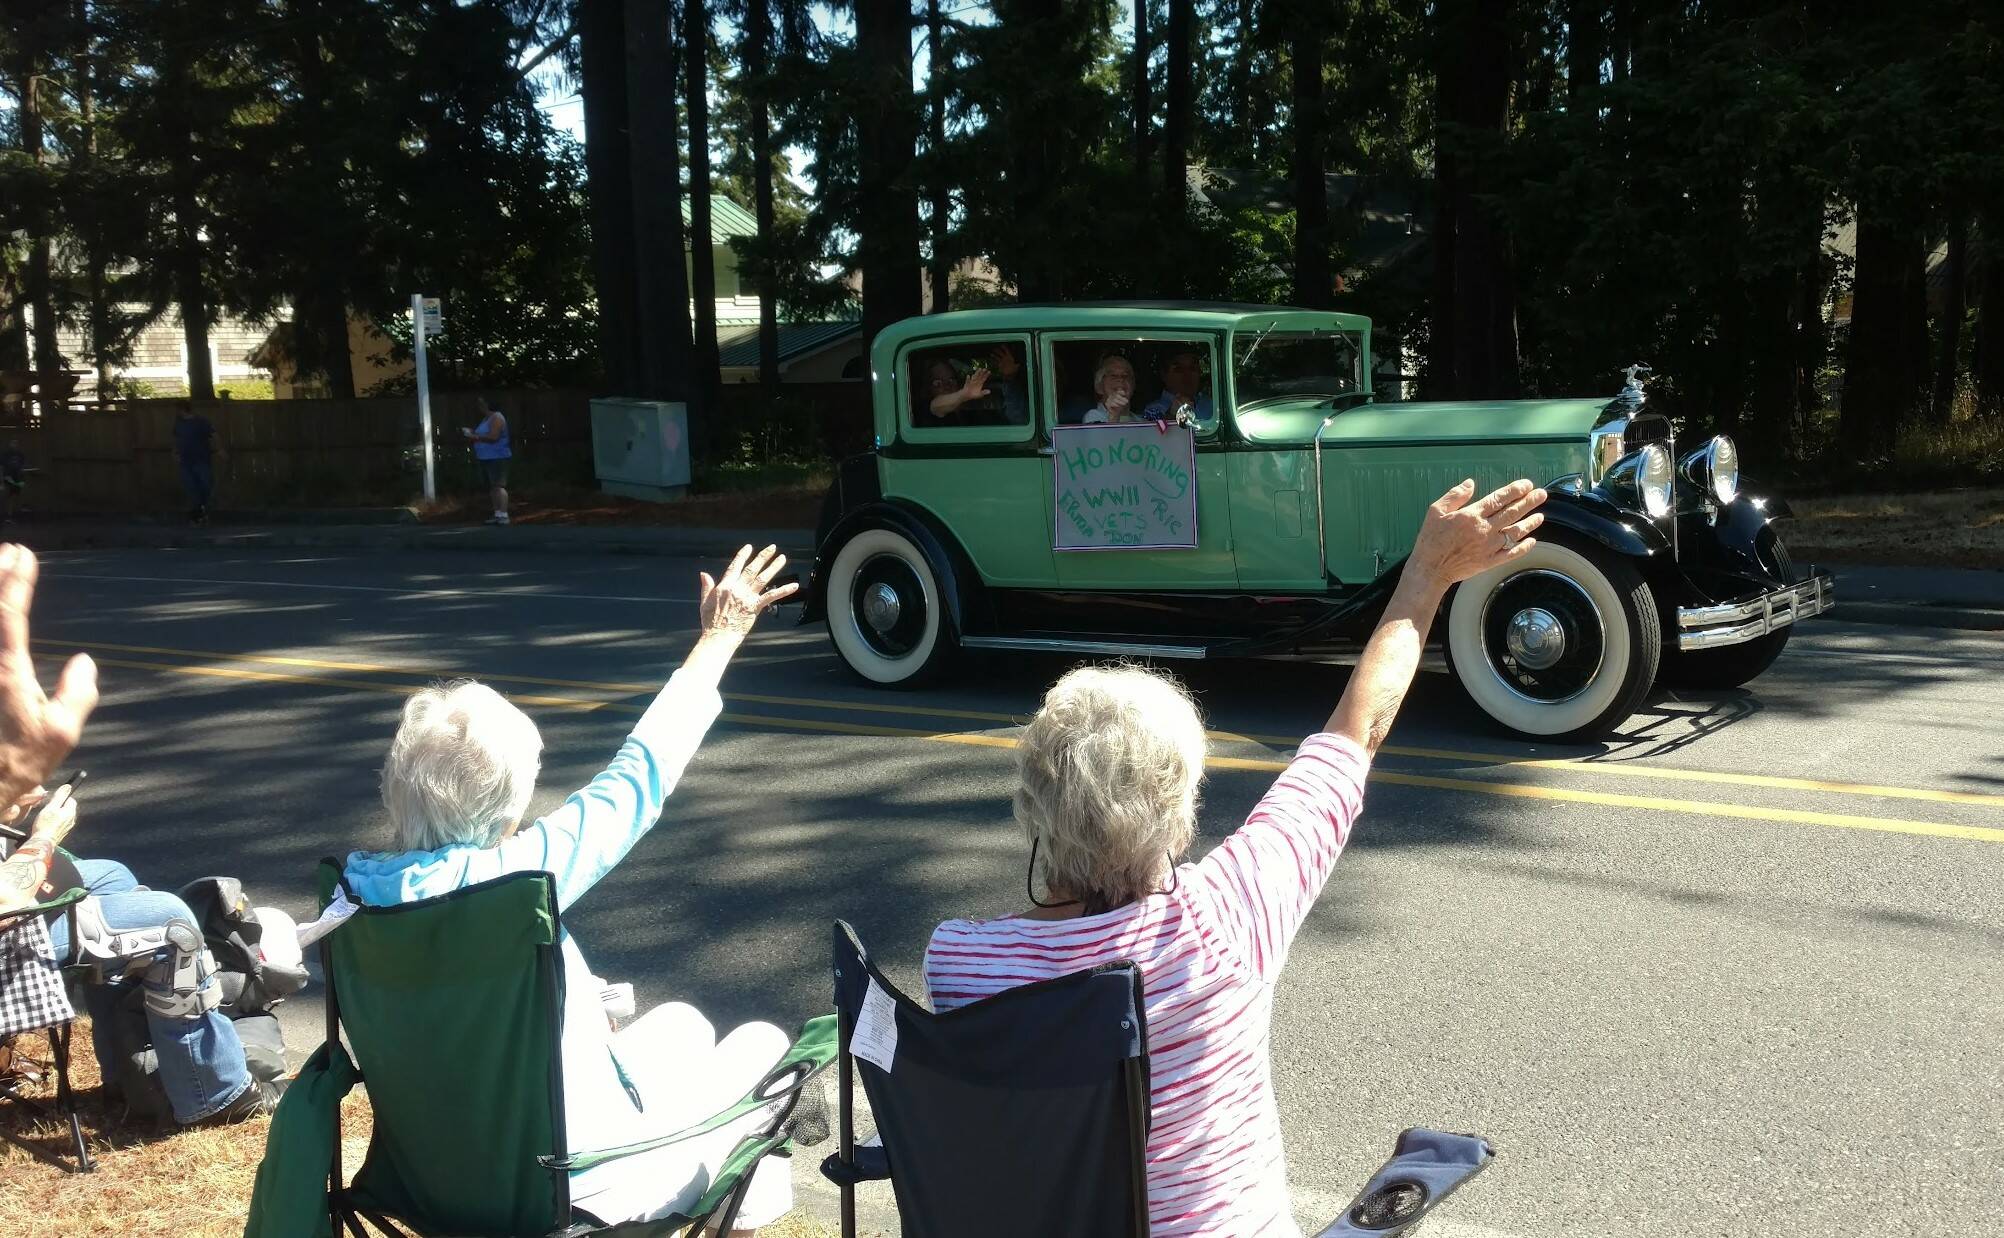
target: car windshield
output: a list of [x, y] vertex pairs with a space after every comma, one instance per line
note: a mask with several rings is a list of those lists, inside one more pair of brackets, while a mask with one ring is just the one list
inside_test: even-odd
[[1333, 330], [1244, 332], [1236, 336], [1234, 347], [1234, 386], [1236, 406], [1241, 409], [1271, 400], [1326, 399], [1358, 391], [1361, 387], [1360, 363], [1361, 341], [1356, 333]]

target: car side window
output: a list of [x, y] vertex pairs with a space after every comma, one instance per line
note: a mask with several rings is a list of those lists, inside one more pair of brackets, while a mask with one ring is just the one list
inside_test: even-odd
[[[1032, 420], [1032, 372], [1028, 340], [1022, 337], [981, 338], [915, 347], [904, 353], [904, 427], [918, 438], [938, 437], [982, 441], [1011, 441], [1028, 436]], [[982, 434], [942, 433], [950, 431], [996, 431]]]
[[1202, 435], [1216, 427], [1217, 401], [1213, 346], [1207, 341], [1108, 337], [1064, 340], [1053, 343], [1055, 422], [1061, 426], [1105, 422], [1176, 421], [1186, 411]]

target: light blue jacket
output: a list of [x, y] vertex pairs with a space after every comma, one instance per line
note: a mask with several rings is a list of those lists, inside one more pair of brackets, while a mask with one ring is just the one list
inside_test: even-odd
[[[491, 848], [457, 845], [434, 850], [393, 853], [354, 852], [344, 868], [355, 896], [368, 906], [387, 906], [429, 898], [513, 872], [546, 871], [553, 874], [560, 913], [568, 910], [622, 859], [655, 824], [680, 777], [723, 706], [714, 684], [679, 671], [656, 697], [607, 768], [552, 812]], [[573, 1153], [615, 1146], [658, 1134], [645, 1101], [615, 1054], [611, 1030], [588, 964], [566, 929], [561, 938], [566, 984], [562, 1045], [568, 1143]], [[619, 1161], [574, 1176], [573, 1193], [580, 1198], [613, 1183], [597, 1181], [618, 1177]]]

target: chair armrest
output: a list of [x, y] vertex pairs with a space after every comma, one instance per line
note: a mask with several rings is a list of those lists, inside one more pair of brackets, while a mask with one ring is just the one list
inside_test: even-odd
[[748, 1113], [796, 1097], [807, 1084], [833, 1061], [838, 1052], [836, 1015], [829, 1015], [807, 1020], [790, 1049], [760, 1081], [733, 1105], [693, 1126], [662, 1136], [626, 1145], [587, 1152], [538, 1157], [538, 1163], [548, 1169], [576, 1172], [708, 1134], [732, 1123]]
[[852, 1161], [843, 1161], [839, 1153], [831, 1154], [823, 1160], [819, 1170], [824, 1178], [838, 1186], [852, 1186], [863, 1182], [888, 1180], [892, 1173], [887, 1151], [881, 1143], [856, 1145]]
[[1496, 1153], [1491, 1143], [1477, 1136], [1411, 1127], [1400, 1134], [1392, 1157], [1380, 1168], [1341, 1216], [1316, 1234], [1314, 1238], [1382, 1238], [1403, 1233], [1420, 1222], [1437, 1205], [1489, 1165]]

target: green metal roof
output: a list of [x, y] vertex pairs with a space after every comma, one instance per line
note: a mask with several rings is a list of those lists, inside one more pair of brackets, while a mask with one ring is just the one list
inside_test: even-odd
[[[862, 324], [854, 320], [780, 324], [778, 329], [779, 341], [778, 357], [781, 363], [815, 352], [860, 332]], [[748, 325], [719, 323], [719, 360], [724, 367], [752, 367], [758, 365], [758, 329], [755, 321]]]
[[[716, 245], [727, 245], [731, 237], [754, 237], [758, 233], [755, 216], [723, 193], [713, 192], [710, 197], [712, 242]], [[686, 196], [680, 201], [684, 225], [692, 225], [693, 207], [692, 200]]]

